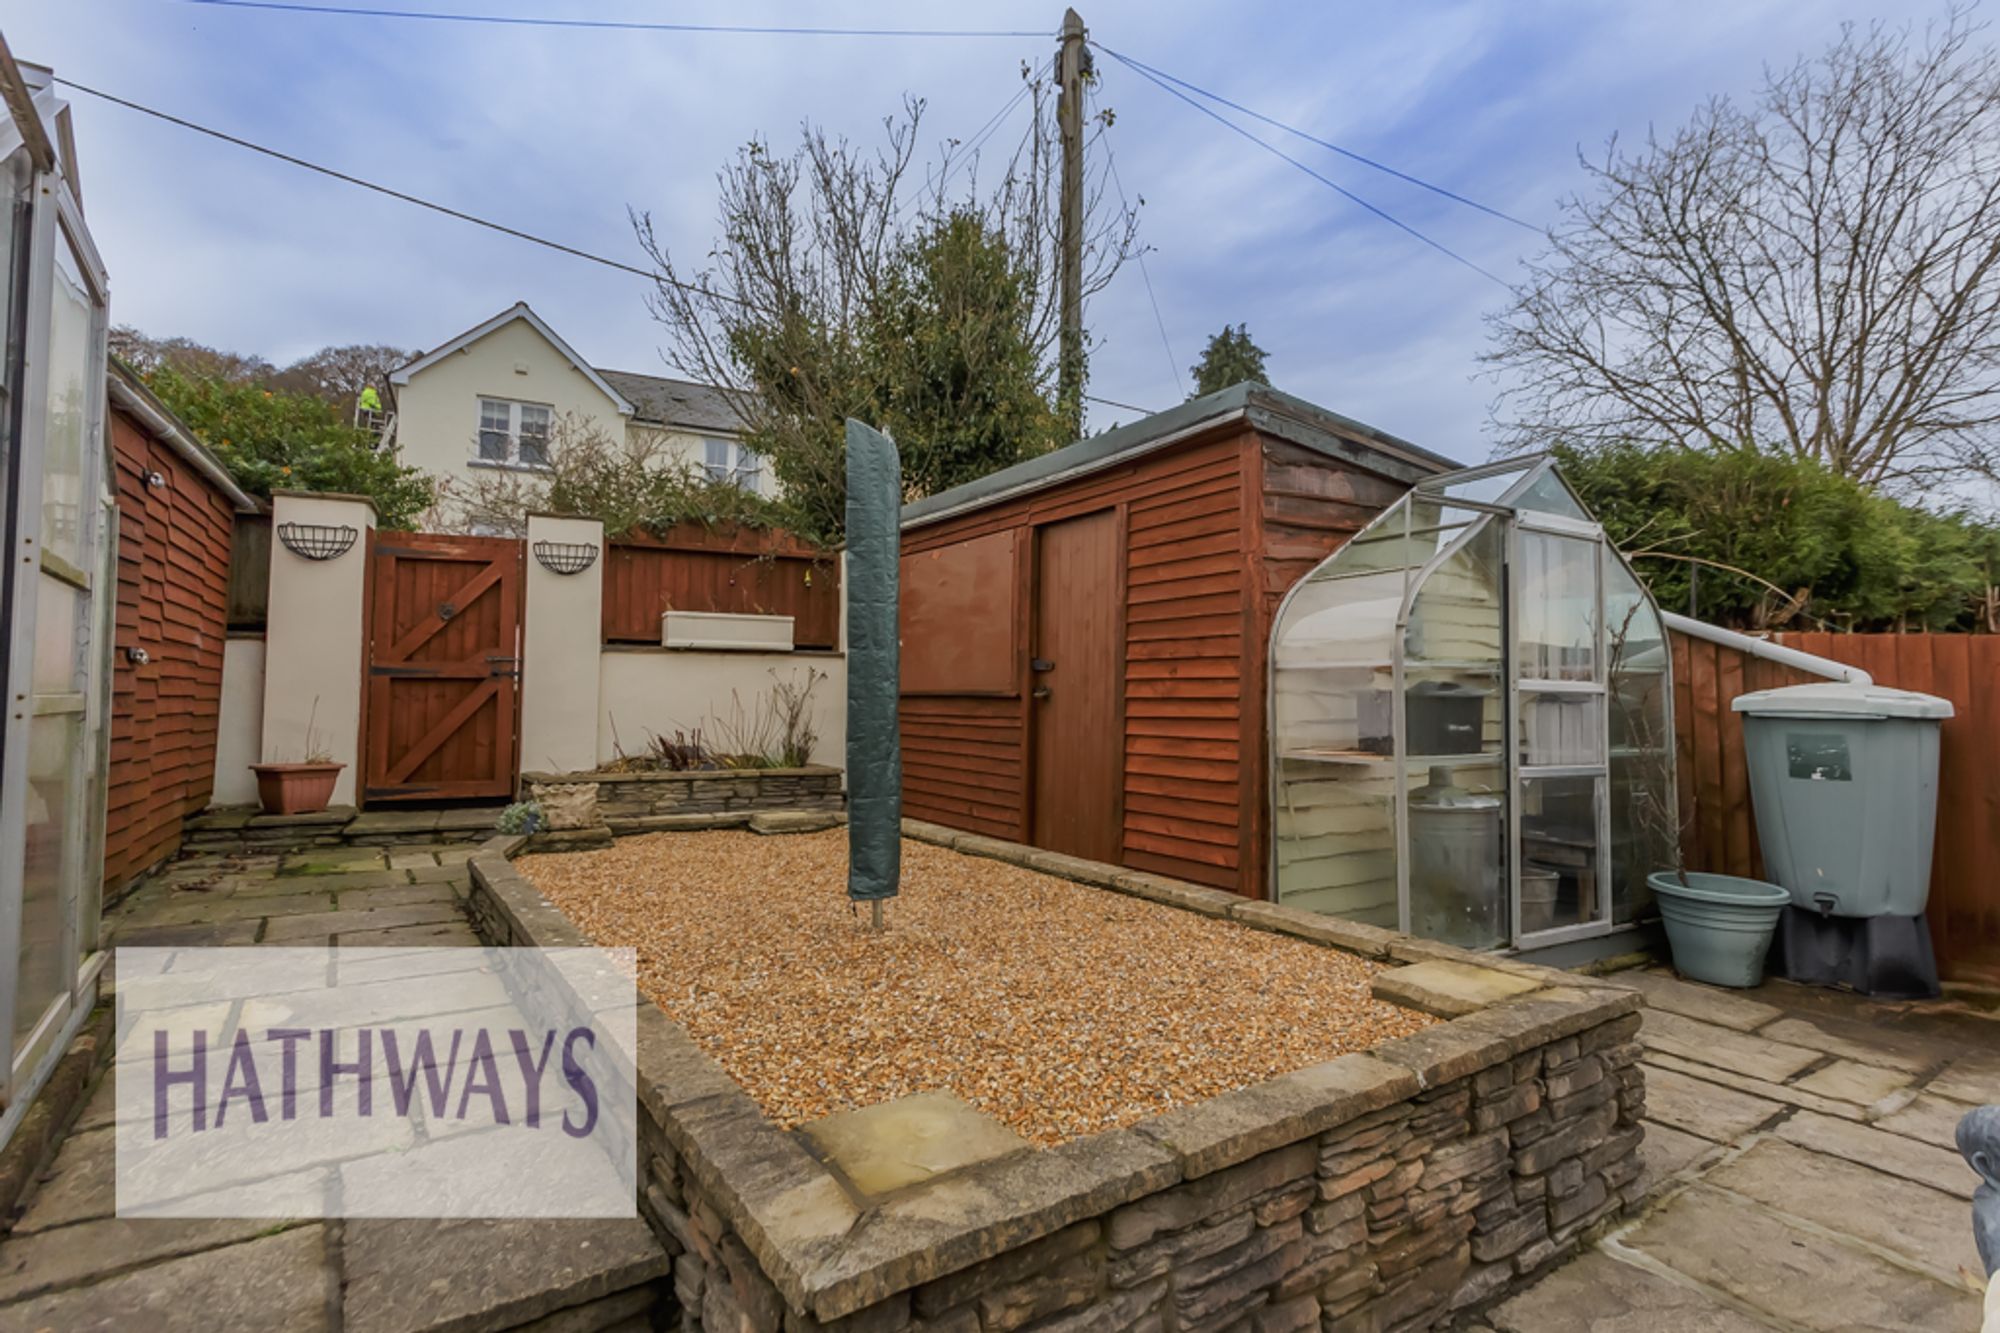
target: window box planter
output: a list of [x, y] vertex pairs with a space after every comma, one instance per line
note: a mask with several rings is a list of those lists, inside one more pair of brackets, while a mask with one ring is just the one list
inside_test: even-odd
[[336, 762], [318, 763], [264, 763], [250, 766], [257, 779], [260, 804], [264, 812], [271, 814], [298, 814], [319, 812], [327, 807], [339, 774], [346, 765]]

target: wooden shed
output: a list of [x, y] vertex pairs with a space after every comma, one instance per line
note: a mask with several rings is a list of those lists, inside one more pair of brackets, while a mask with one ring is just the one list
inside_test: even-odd
[[208, 805], [215, 767], [234, 519], [255, 512], [258, 506], [190, 430], [160, 403], [129, 368], [114, 361], [108, 370], [109, 429], [118, 517], [116, 619], [104, 859], [106, 900], [180, 847], [183, 820]]
[[1244, 385], [1203, 397], [905, 507], [901, 561], [903, 803], [907, 816], [1263, 897], [1266, 849], [1265, 679], [1270, 624], [1283, 592], [1418, 480], [1459, 466], [1448, 459], [1263, 385]]

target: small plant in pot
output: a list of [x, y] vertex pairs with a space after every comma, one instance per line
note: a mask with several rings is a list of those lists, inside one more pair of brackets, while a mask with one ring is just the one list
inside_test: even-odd
[[273, 762], [250, 765], [257, 779], [261, 809], [268, 814], [299, 814], [316, 813], [326, 808], [344, 764], [333, 760], [330, 750], [316, 728], [317, 696], [309, 715], [302, 757], [299, 762]]

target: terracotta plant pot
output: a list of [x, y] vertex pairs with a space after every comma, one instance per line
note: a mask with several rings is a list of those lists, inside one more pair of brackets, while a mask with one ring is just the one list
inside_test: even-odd
[[325, 809], [329, 802], [340, 771], [346, 766], [342, 763], [322, 762], [318, 763], [273, 763], [250, 765], [257, 778], [260, 804], [264, 812], [272, 814], [292, 814], [315, 813]]

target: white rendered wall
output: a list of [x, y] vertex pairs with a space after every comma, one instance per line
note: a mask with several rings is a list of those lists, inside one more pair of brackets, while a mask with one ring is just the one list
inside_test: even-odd
[[[597, 756], [604, 534], [597, 520], [532, 516], [528, 521], [522, 676], [520, 763], [524, 771], [568, 772], [592, 769]], [[538, 541], [596, 546], [599, 557], [582, 573], [560, 576], [542, 565], [533, 552]]]
[[211, 804], [217, 806], [256, 804], [258, 797], [256, 780], [249, 766], [260, 761], [265, 668], [265, 639], [260, 637], [231, 637], [225, 641]]
[[[812, 722], [818, 738], [812, 762], [844, 768], [846, 721], [846, 661], [843, 654], [822, 652], [762, 653], [617, 647], [601, 653], [597, 761], [606, 763], [616, 757], [619, 742], [629, 755], [645, 752], [649, 732], [665, 735], [702, 728], [712, 744], [715, 740], [709, 718], [729, 715], [733, 693], [747, 711], [779, 680], [802, 681], [807, 670], [825, 674], [812, 690]], [[523, 748], [523, 767], [533, 769], [532, 752]]]
[[[365, 667], [363, 604], [368, 568], [366, 549], [376, 516], [368, 501], [317, 495], [276, 494], [273, 498], [273, 535], [267, 617], [260, 759], [266, 763], [301, 762], [314, 742], [343, 766], [331, 799], [335, 805], [354, 805], [360, 756], [359, 728]], [[357, 535], [351, 548], [335, 559], [315, 562], [286, 550], [277, 534], [284, 525], [292, 522], [354, 527]]]

